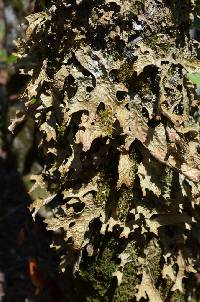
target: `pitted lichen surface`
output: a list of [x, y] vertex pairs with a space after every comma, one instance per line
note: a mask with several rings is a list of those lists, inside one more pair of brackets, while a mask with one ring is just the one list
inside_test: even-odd
[[[101, 259], [101, 245], [95, 244], [96, 237], [111, 234], [120, 242], [124, 240], [124, 249], [116, 256], [117, 260], [108, 278], [116, 278], [119, 286], [115, 301], [130, 301], [130, 291], [125, 298], [130, 273], [126, 271], [133, 267], [137, 287], [133, 286], [132, 296], [139, 300], [144, 297], [153, 302], [166, 301], [166, 291], [183, 291], [183, 279], [190, 272], [195, 272], [195, 259], [193, 243], [198, 245], [199, 219], [198, 211], [199, 205], [200, 158], [199, 153], [199, 122], [198, 113], [200, 101], [193, 84], [188, 80], [187, 75], [198, 70], [197, 43], [190, 38], [189, 31], [195, 4], [191, 1], [176, 1], [90, 0], [59, 1], [50, 1], [46, 10], [29, 16], [26, 37], [18, 43], [18, 55], [24, 72], [31, 77], [22, 95], [22, 101], [24, 105], [24, 115], [15, 120], [11, 126], [12, 131], [21, 120], [29, 116], [34, 117], [40, 136], [39, 147], [43, 153], [44, 165], [42, 173], [33, 177], [35, 183], [31, 191], [34, 197], [39, 186], [43, 193], [34, 200], [31, 209], [34, 215], [43, 207], [49, 207], [52, 213], [45, 218], [47, 229], [57, 232], [62, 230], [63, 241], [59, 244], [54, 241], [52, 245], [61, 253], [61, 269], [72, 266], [75, 273], [82, 270], [85, 252], [90, 257]], [[95, 225], [94, 221], [98, 221], [99, 231], [95, 233]], [[100, 291], [97, 296], [106, 294]], [[120, 300], [120, 292], [124, 299]]]

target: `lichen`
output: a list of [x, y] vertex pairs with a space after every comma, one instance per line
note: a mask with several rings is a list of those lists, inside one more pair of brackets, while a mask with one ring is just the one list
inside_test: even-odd
[[[59, 247], [62, 271], [72, 266], [72, 271], [88, 284], [91, 291], [86, 298], [91, 301], [112, 301], [110, 297], [116, 295], [117, 301], [136, 300], [162, 301], [164, 287], [169, 295], [171, 290], [182, 291], [186, 273], [194, 273], [195, 255], [192, 244], [193, 240], [199, 246], [195, 236], [199, 218], [193, 208], [198, 207], [200, 172], [200, 158], [197, 150], [199, 143], [199, 124], [193, 114], [200, 104], [199, 98], [194, 92], [195, 86], [187, 80], [187, 75], [199, 68], [197, 57], [196, 44], [190, 39], [189, 34], [193, 5], [188, 1], [178, 7], [179, 1], [173, 1], [172, 5], [154, 0], [140, 1], [122, 0], [110, 1], [52, 0], [47, 3], [47, 9], [27, 17], [28, 25], [25, 39], [18, 43], [18, 54], [25, 72], [31, 77], [21, 97], [25, 110], [24, 115], [12, 122], [11, 131], [27, 116], [34, 117], [40, 139], [39, 146], [43, 155], [43, 171], [34, 178], [33, 192], [42, 186], [48, 196], [34, 200], [31, 209], [34, 217], [41, 207], [50, 205], [55, 215], [45, 218], [47, 229], [53, 232], [62, 229], [62, 240]], [[169, 277], [172, 283], [171, 287], [163, 283]], [[38, 101], [31, 105], [30, 100], [36, 96]], [[184, 10], [184, 19], [176, 13]], [[128, 288], [129, 282], [132, 295]], [[132, 244], [132, 249], [126, 247]], [[27, 66], [27, 61], [32, 63]]]

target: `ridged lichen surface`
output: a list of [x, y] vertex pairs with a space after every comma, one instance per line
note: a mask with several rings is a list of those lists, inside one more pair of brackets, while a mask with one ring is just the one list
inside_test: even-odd
[[29, 117], [34, 118], [39, 136], [38, 145], [44, 162], [42, 174], [33, 176], [34, 185], [31, 190], [33, 201], [30, 209], [34, 218], [41, 209], [48, 211], [44, 221], [48, 230], [53, 231], [52, 246], [61, 257], [61, 270], [72, 270], [77, 279], [77, 286], [87, 283], [89, 290], [83, 293], [83, 288], [73, 292], [79, 301], [139, 301], [145, 299], [152, 302], [171, 301], [185, 301], [189, 290], [183, 281], [185, 277], [194, 275], [199, 259], [199, 214], [200, 188], [199, 109], [200, 101], [194, 86], [187, 76], [198, 71], [198, 43], [192, 40], [189, 33], [195, 11], [195, 2], [190, 1], [128, 0], [65, 0], [49, 1], [45, 9], [27, 17], [28, 25], [26, 37], [18, 42], [18, 54], [23, 71], [30, 78], [21, 98], [25, 109], [10, 126], [11, 131], [23, 120]]

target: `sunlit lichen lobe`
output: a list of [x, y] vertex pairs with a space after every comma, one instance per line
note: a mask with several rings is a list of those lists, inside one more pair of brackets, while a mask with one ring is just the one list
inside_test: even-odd
[[[197, 72], [199, 65], [197, 53], [199, 47], [197, 41], [192, 40], [189, 34], [195, 10], [195, 2], [176, 0], [172, 1], [96, 0], [73, 0], [69, 1], [52, 1], [37, 7], [37, 13], [31, 15], [27, 18], [28, 26], [25, 39], [18, 42], [18, 53], [23, 72], [29, 75], [29, 81], [22, 95], [24, 106], [24, 116], [12, 122], [11, 131], [24, 118], [33, 117], [40, 136], [39, 147], [43, 155], [43, 170], [41, 174], [33, 176], [34, 184], [30, 192], [34, 198], [31, 208], [34, 217], [42, 212], [47, 229], [52, 231], [52, 244], [61, 258], [61, 270], [71, 270], [78, 278], [70, 295], [78, 301], [147, 301], [155, 302], [164, 301], [186, 301], [194, 293], [195, 283], [195, 271], [198, 267], [199, 231], [199, 194], [200, 168], [199, 145], [199, 98], [195, 91], [196, 87], [188, 79], [187, 74]], [[105, 252], [109, 254], [109, 273], [106, 269]], [[190, 276], [190, 282], [184, 284], [184, 276]], [[132, 269], [133, 281], [129, 278]], [[82, 290], [87, 283], [87, 291]], [[173, 292], [183, 292], [180, 296]]]

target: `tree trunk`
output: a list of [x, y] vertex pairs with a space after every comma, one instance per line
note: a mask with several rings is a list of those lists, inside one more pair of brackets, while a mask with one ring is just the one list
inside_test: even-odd
[[[199, 183], [200, 179], [199, 134], [199, 98], [195, 90], [198, 77], [199, 63], [197, 57], [198, 43], [190, 38], [190, 31], [196, 4], [191, 1], [127, 0], [76, 0], [63, 1], [49, 1], [37, 8], [37, 13], [28, 17], [29, 26], [24, 41], [19, 42], [18, 51], [24, 71], [32, 77], [22, 95], [24, 107], [24, 118], [30, 116], [34, 117], [40, 137], [38, 144], [42, 153], [44, 165], [42, 173], [33, 177], [35, 183], [31, 191], [33, 198], [31, 209], [33, 215], [43, 215], [48, 230], [52, 231], [52, 246], [61, 258], [60, 267], [68, 279], [67, 297], [69, 301], [151, 301], [186, 301], [196, 287], [195, 268], [198, 268], [199, 230]], [[13, 121], [12, 130], [18, 121]]]

